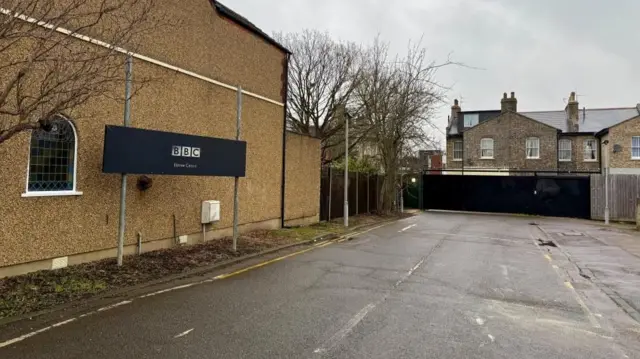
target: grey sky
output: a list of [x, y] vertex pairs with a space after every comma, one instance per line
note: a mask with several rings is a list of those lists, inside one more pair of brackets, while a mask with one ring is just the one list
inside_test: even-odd
[[[434, 60], [442, 60], [451, 52], [454, 60], [481, 69], [447, 68], [439, 72], [439, 80], [452, 88], [448, 98], [462, 98], [462, 109], [498, 109], [502, 92], [516, 91], [520, 110], [562, 110], [570, 91], [578, 92], [580, 107], [632, 107], [640, 100], [640, 1], [634, 0], [410, 0], [397, 1], [365, 0], [283, 0], [275, 1], [253, 0], [227, 0], [226, 4], [248, 18], [268, 33], [276, 31], [295, 32], [305, 28], [313, 28], [326, 31], [336, 38], [367, 44], [379, 33], [383, 39], [391, 42], [393, 51], [404, 52], [409, 41], [423, 38], [423, 43]], [[445, 104], [435, 122], [444, 131], [450, 104]]]

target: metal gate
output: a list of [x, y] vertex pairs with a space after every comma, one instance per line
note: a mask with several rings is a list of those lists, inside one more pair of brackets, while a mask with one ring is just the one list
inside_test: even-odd
[[433, 209], [504, 213], [515, 213], [548, 216], [582, 218], [590, 219], [590, 176], [479, 176], [467, 175], [428, 175], [423, 175], [423, 195], [425, 209]]

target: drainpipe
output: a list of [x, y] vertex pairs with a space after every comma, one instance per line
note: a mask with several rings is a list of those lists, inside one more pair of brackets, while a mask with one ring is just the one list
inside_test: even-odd
[[286, 165], [286, 138], [287, 120], [288, 98], [288, 84], [289, 74], [288, 76], [290, 55], [288, 52], [285, 56], [284, 73], [285, 71], [284, 96], [283, 100], [284, 104], [284, 109], [282, 139], [282, 162], [281, 185], [281, 227], [284, 228], [285, 226], [285, 193], [286, 171], [285, 167]]

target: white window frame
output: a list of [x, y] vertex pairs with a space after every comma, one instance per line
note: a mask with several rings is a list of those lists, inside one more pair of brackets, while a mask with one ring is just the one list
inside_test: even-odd
[[[640, 153], [640, 136], [632, 136], [631, 143], [631, 159], [634, 160], [640, 160], [640, 156], [634, 156], [633, 153], [634, 148], [639, 150]], [[638, 142], [636, 146], [634, 146], [634, 139], [638, 139]]]
[[[477, 113], [470, 113], [468, 114], [463, 114], [463, 127], [468, 128], [474, 127], [475, 126], [479, 124], [479, 114]], [[470, 120], [470, 124], [468, 126], [467, 123], [467, 118], [471, 119]], [[475, 119], [475, 123], [473, 123], [474, 121]]]
[[[527, 159], [540, 159], [540, 141], [538, 137], [530, 137], [526, 139], [525, 144], [525, 154]], [[529, 149], [537, 149], [537, 156], [529, 156]], [[535, 141], [536, 146], [533, 146], [533, 142], [529, 142], [531, 141]]]
[[[572, 141], [569, 139], [560, 139], [558, 143], [558, 160], [561, 162], [571, 162], [572, 160]], [[568, 152], [569, 158], [567, 159], [563, 159], [561, 155], [562, 151]], [[562, 144], [565, 144], [568, 143], [568, 148], [562, 148]]]
[[64, 116], [60, 115], [56, 115], [56, 117], [65, 121], [71, 126], [74, 134], [74, 156], [73, 179], [73, 189], [64, 191], [29, 191], [29, 178], [30, 170], [31, 148], [31, 141], [29, 141], [28, 147], [27, 168], [25, 186], [25, 191], [20, 197], [47, 197], [70, 196], [78, 196], [84, 193], [77, 191], [77, 172], [78, 150], [78, 142], [77, 131], [74, 123]]
[[[480, 158], [483, 159], [494, 159], [494, 140], [491, 138], [482, 138], [480, 142]], [[491, 151], [491, 155], [489, 156], [484, 154], [485, 151]]]
[[[453, 144], [453, 161], [461, 161], [463, 160], [464, 152], [464, 148], [463, 141], [454, 141]], [[456, 155], [456, 144], [457, 144], [459, 143], [461, 148], [459, 152], [460, 152], [460, 158], [457, 158]]]
[[[598, 160], [598, 148], [596, 139], [587, 139], [583, 140], [583, 161], [586, 162], [597, 162]], [[593, 143], [593, 146], [591, 150], [588, 151], [593, 152], [594, 156], [594, 158], [587, 158], [587, 143], [590, 143], [589, 142]]]

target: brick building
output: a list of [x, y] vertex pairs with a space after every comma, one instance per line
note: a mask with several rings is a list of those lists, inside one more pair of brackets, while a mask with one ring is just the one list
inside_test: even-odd
[[462, 111], [457, 100], [453, 104], [447, 128], [447, 173], [505, 175], [530, 171], [579, 172], [599, 172], [609, 164], [613, 173], [640, 173], [640, 106], [624, 108], [580, 109], [575, 93], [571, 93], [565, 110], [553, 111], [518, 112], [518, 99], [512, 91], [511, 96], [503, 95], [500, 110]]

